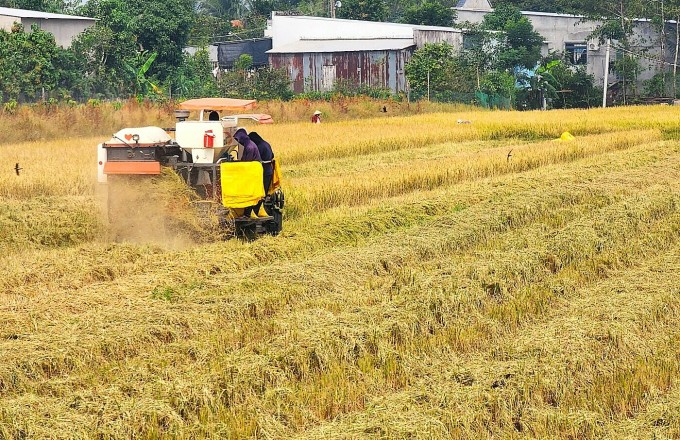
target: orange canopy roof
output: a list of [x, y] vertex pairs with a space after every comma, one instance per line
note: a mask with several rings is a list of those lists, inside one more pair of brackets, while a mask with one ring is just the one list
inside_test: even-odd
[[245, 119], [250, 119], [255, 121], [261, 124], [271, 124], [274, 122], [272, 117], [268, 114], [240, 114], [238, 115], [229, 115], [230, 118]]
[[220, 111], [235, 111], [250, 110], [256, 107], [256, 100], [249, 100], [225, 98], [200, 98], [198, 99], [193, 99], [185, 101], [179, 104], [179, 108], [185, 110], [207, 110], [205, 109]]

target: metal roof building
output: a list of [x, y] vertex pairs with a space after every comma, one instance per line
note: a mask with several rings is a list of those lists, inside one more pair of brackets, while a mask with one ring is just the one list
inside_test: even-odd
[[87, 17], [67, 15], [20, 9], [0, 7], [0, 28], [10, 32], [14, 23], [21, 23], [26, 31], [30, 31], [31, 26], [35, 24], [41, 29], [54, 35], [57, 45], [64, 47], [70, 47], [73, 39], [89, 27], [96, 23], [96, 19]]
[[447, 41], [455, 45], [462, 42], [461, 31], [452, 28], [325, 18], [302, 16], [286, 16], [274, 14], [265, 34], [272, 37], [272, 49], [268, 51], [270, 63], [274, 68], [285, 68], [289, 73], [294, 92], [299, 93], [307, 91], [330, 91], [340, 81], [356, 86], [390, 89], [394, 93], [408, 91], [404, 68], [416, 48], [427, 42]]

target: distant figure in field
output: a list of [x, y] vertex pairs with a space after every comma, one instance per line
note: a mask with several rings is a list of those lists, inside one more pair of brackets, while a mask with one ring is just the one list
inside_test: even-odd
[[317, 124], [321, 123], [321, 112], [318, 110], [316, 110], [311, 118], [311, 122]]
[[387, 109], [386, 106], [383, 106], [382, 108], [382, 112], [385, 113], [387, 113]]

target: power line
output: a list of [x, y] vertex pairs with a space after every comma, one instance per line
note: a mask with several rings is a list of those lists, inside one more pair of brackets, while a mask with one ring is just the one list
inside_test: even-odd
[[666, 61], [663, 58], [651, 55], [645, 54], [631, 50], [619, 45], [612, 43], [612, 47], [615, 49], [628, 54], [636, 56], [636, 57], [659, 63], [667, 66], [674, 67], [680, 67], [680, 64], [678, 64]]

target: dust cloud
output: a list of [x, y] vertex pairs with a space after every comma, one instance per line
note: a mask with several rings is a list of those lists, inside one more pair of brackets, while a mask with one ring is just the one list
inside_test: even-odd
[[102, 211], [107, 227], [108, 240], [116, 242], [127, 242], [139, 244], [152, 244], [175, 250], [180, 250], [220, 239], [218, 221], [210, 202], [202, 202], [180, 178], [171, 171], [165, 171], [159, 176], [109, 176], [108, 183], [101, 188]]

